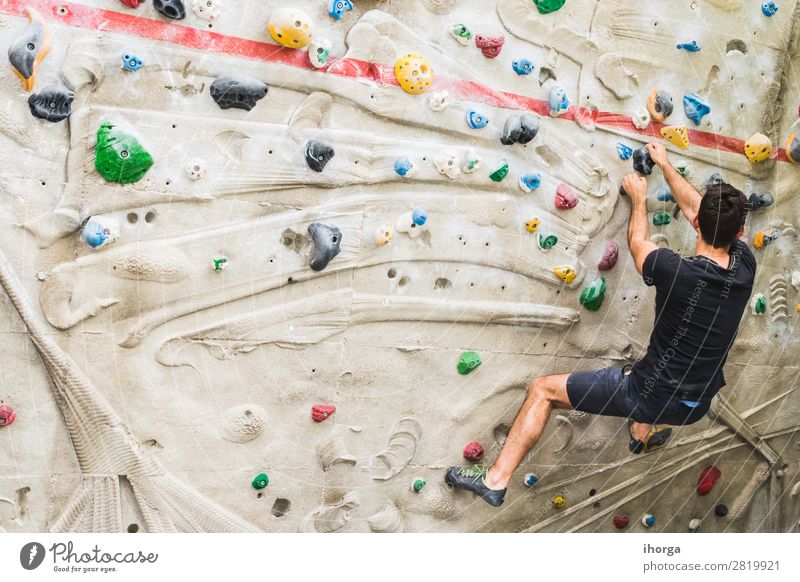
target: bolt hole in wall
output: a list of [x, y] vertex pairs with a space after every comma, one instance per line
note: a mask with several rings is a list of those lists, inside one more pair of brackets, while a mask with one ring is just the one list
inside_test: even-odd
[[137, 533], [139, 530], [139, 525], [135, 523], [132, 523], [127, 526], [127, 532], [130, 533]]
[[392, 268], [390, 268], [387, 273], [388, 278], [390, 279], [394, 279], [397, 275], [397, 273], [396, 269]]

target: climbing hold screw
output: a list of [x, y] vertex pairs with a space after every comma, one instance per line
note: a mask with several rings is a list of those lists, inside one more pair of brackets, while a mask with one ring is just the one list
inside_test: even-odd
[[562, 510], [566, 508], [567, 502], [564, 496], [560, 495], [555, 495], [551, 500], [552, 505], [557, 509]]
[[581, 292], [579, 300], [581, 305], [591, 311], [595, 311], [599, 310], [602, 304], [606, 290], [606, 283], [604, 277], [598, 277]]
[[457, 364], [457, 370], [459, 374], [466, 375], [473, 371], [476, 368], [481, 365], [482, 361], [478, 353], [473, 351], [464, 351], [461, 355]]
[[216, 272], [223, 271], [228, 265], [228, 259], [225, 257], [212, 257], [211, 262], [212, 260], [212, 270]]
[[423, 479], [418, 477], [412, 480], [411, 485], [411, 491], [415, 493], [420, 493], [425, 486], [427, 482]]
[[701, 471], [698, 480], [696, 489], [699, 496], [704, 496], [711, 492], [714, 487], [721, 476], [721, 471], [717, 468], [713, 466], [708, 466]]
[[652, 514], [646, 514], [642, 517], [641, 521], [642, 525], [648, 528], [653, 527], [655, 524], [656, 520], [654, 515]]
[[778, 229], [772, 228], [765, 231], [760, 231], [755, 233], [754, 238], [754, 244], [755, 248], [760, 249], [765, 247], [780, 237], [781, 233]]
[[722, 504], [718, 504], [715, 508], [715, 514], [719, 517], [723, 517], [727, 515], [728, 511], [728, 509], [726, 505]]
[[268, 476], [264, 473], [260, 473], [252, 480], [251, 484], [254, 489], [260, 490], [265, 488], [269, 485], [269, 480]]
[[319, 423], [324, 421], [330, 417], [336, 411], [336, 407], [332, 405], [322, 405], [318, 404], [312, 406], [311, 413], [312, 418], [315, 422]]
[[766, 298], [763, 293], [758, 293], [752, 297], [750, 303], [750, 307], [752, 315], [756, 316], [765, 315], [767, 308], [767, 302]]
[[13, 423], [16, 419], [16, 415], [14, 410], [12, 406], [6, 405], [0, 405], [0, 427], [6, 427]]
[[502, 160], [496, 168], [491, 172], [489, 176], [492, 181], [496, 182], [500, 182], [504, 180], [507, 176], [509, 172], [509, 165], [506, 160]]
[[624, 529], [628, 526], [630, 521], [628, 516], [621, 515], [617, 515], [613, 517], [613, 523], [616, 529]]
[[416, 53], [410, 53], [398, 58], [395, 63], [395, 73], [396, 79], [401, 88], [408, 93], [417, 95], [427, 92], [430, 88], [434, 78], [433, 70], [428, 60]]
[[467, 46], [470, 42], [472, 38], [472, 33], [468, 27], [463, 24], [458, 23], [451, 26], [450, 31], [451, 36], [463, 46]]
[[475, 441], [471, 441], [465, 445], [463, 452], [464, 458], [471, 461], [477, 461], [481, 459], [484, 454], [484, 450], [482, 446], [479, 442]]
[[527, 473], [524, 477], [523, 483], [527, 487], [533, 487], [537, 484], [539, 480], [538, 476], [533, 473]]

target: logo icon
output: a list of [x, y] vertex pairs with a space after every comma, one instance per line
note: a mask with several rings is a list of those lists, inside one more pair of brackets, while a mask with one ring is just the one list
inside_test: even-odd
[[29, 542], [23, 546], [20, 552], [20, 562], [23, 568], [27, 570], [33, 570], [40, 566], [44, 559], [46, 554], [44, 546], [37, 542]]

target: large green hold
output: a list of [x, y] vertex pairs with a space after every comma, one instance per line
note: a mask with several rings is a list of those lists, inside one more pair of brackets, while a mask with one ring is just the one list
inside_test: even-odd
[[604, 277], [599, 277], [587, 286], [581, 293], [579, 301], [586, 308], [591, 311], [596, 311], [601, 307], [606, 290], [606, 283]]
[[541, 14], [548, 14], [556, 11], [563, 7], [566, 0], [533, 0], [536, 6]]
[[666, 212], [662, 211], [657, 211], [653, 216], [653, 224], [656, 226], [661, 226], [665, 225], [670, 224], [671, 220], [670, 214]]
[[95, 168], [107, 181], [122, 184], [127, 184], [139, 181], [147, 172], [154, 163], [152, 156], [133, 135], [123, 131], [114, 124], [106, 121], [101, 123], [97, 133], [97, 141], [95, 151]]
[[468, 351], [462, 353], [457, 366], [457, 370], [459, 374], [465, 375], [471, 372], [481, 364], [480, 356], [476, 352]]

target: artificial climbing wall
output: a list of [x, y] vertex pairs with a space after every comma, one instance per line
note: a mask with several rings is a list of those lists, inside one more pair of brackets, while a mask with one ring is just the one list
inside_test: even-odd
[[[287, 2], [268, 1], [0, 1], [0, 39], [18, 68], [0, 66], [0, 280], [3, 284], [0, 343], [0, 528], [6, 531], [316, 531], [320, 532], [613, 531], [613, 516], [630, 517], [625, 531], [685, 531], [696, 518], [701, 531], [791, 531], [798, 525], [798, 411], [795, 311], [800, 281], [795, 224], [797, 169], [783, 148], [798, 116], [797, 2], [780, 0], [777, 14], [745, 0], [599, 1], [544, 1], [417, 0], [333, 2], [302, 0], [290, 3], [301, 15], [281, 13]], [[764, 294], [766, 314], [747, 314], [725, 370], [728, 383], [709, 418], [676, 432], [669, 447], [651, 456], [630, 455], [625, 420], [567, 412], [554, 414], [540, 443], [525, 460], [501, 509], [443, 486], [444, 469], [463, 460], [465, 443], [482, 443], [485, 463], [493, 461], [534, 376], [631, 363], [644, 352], [652, 324], [654, 293], [641, 282], [628, 255], [625, 232], [629, 206], [616, 189], [632, 162], [620, 158], [652, 139], [662, 139], [688, 178], [700, 187], [715, 173], [747, 192], [775, 199], [749, 216], [748, 235], [759, 265], [754, 292]], [[649, 179], [652, 240], [691, 255], [695, 238], [656, 169]], [[671, 96], [675, 110], [664, 122], [639, 120], [656, 88]], [[758, 132], [775, 147], [755, 164], [744, 155], [745, 141]], [[710, 493], [698, 495], [697, 478], [710, 465], [721, 475]], [[475, 368], [457, 366], [463, 352], [476, 352], [482, 362]], [[689, 128], [668, 142], [659, 135], [664, 125]], [[279, 39], [308, 48], [280, 48], [268, 29], [270, 20]], [[683, 108], [690, 93], [707, 115]], [[618, 242], [619, 260], [609, 271], [609, 249]], [[540, 479], [531, 489], [522, 482], [528, 472]], [[556, 494], [567, 499], [564, 510], [551, 505]], [[639, 520], [647, 513], [656, 517], [649, 530]], [[602, 275], [606, 296], [596, 309]]]

